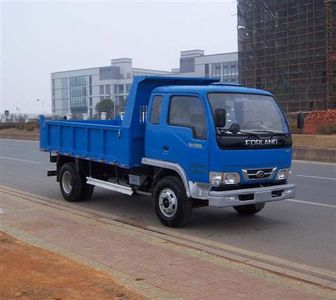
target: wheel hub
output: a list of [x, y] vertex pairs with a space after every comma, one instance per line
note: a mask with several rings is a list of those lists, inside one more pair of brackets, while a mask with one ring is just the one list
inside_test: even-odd
[[164, 200], [163, 198], [163, 206], [166, 208], [170, 207], [169, 206], [169, 199], [165, 198]]
[[64, 191], [68, 194], [70, 194], [72, 190], [72, 177], [70, 172], [69, 171], [65, 171], [63, 174], [62, 179], [62, 186]]
[[169, 217], [171, 217], [175, 215], [177, 210], [177, 198], [173, 190], [169, 189], [170, 188], [165, 188], [160, 192], [159, 199], [159, 206], [160, 210], [164, 216]]

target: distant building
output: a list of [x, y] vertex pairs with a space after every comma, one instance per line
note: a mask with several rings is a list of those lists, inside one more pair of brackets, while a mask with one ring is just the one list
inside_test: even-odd
[[238, 40], [239, 74], [241, 84], [269, 90], [274, 93], [282, 106], [287, 111], [301, 111], [330, 108], [336, 108], [336, 0], [285, 0], [281, 1], [271, 0], [237, 0], [238, 12]]
[[132, 58], [111, 59], [111, 65], [107, 66], [57, 72], [51, 73], [52, 111], [54, 113], [63, 116], [69, 113], [79, 116], [85, 113], [92, 118], [95, 114], [95, 107], [97, 103], [103, 99], [111, 99], [115, 104], [117, 112], [124, 111], [131, 84], [134, 76], [139, 75], [174, 76], [219, 77], [223, 81], [234, 82], [238, 82], [238, 57], [237, 53], [226, 53], [210, 55], [205, 55], [203, 50], [181, 51], [180, 68], [169, 71], [135, 68], [132, 65]]
[[95, 113], [95, 107], [98, 102], [103, 99], [110, 99], [115, 103], [119, 110], [123, 110], [126, 102], [133, 76], [138, 75], [168, 75], [172, 72], [165, 71], [142, 69], [132, 67], [132, 59], [128, 58], [121, 58], [119, 59], [112, 59], [110, 66], [92, 68], [57, 72], [51, 74], [52, 102], [52, 112], [62, 116], [68, 113], [79, 116], [85, 113], [91, 118]]
[[204, 55], [204, 50], [190, 50], [186, 51], [182, 51], [180, 58], [180, 68], [172, 69], [172, 73], [173, 73], [179, 76], [186, 76], [209, 77], [217, 77], [226, 82], [238, 82], [238, 56], [237, 52], [227, 53], [223, 53], [208, 55]]

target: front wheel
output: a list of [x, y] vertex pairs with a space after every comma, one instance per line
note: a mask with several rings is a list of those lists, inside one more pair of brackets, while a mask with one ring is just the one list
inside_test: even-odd
[[265, 204], [266, 203], [257, 203], [259, 204], [254, 204], [241, 206], [237, 206], [233, 207], [240, 215], [248, 216], [256, 214], [264, 208]]
[[169, 176], [162, 179], [155, 185], [153, 193], [153, 197], [156, 214], [162, 224], [171, 227], [181, 227], [185, 225], [191, 217], [192, 209], [192, 203], [191, 199], [187, 197], [186, 192], [184, 186], [182, 182], [179, 178], [173, 176]]

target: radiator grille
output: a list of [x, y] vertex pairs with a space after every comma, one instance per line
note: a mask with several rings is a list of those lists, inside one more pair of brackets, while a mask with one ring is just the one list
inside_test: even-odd
[[258, 179], [267, 179], [272, 177], [276, 169], [277, 168], [261, 168], [259, 169], [250, 169], [242, 170], [242, 171], [244, 175], [245, 179], [249, 179], [249, 180], [253, 179], [257, 180]]

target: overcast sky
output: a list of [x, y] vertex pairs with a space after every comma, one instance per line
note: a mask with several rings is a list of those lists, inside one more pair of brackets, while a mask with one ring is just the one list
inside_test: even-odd
[[8, 109], [12, 112], [31, 112], [41, 112], [42, 106], [36, 99], [45, 100], [45, 110], [51, 110], [50, 72], [109, 65], [111, 58], [128, 57], [133, 58], [133, 66], [141, 68], [150, 68], [168, 70], [179, 66], [180, 50], [203, 49], [208, 54], [237, 51], [236, 24], [236, 4], [234, 0], [208, 1], [162, 1], [158, 0], [146, 1], [41, 1], [37, 2], [23, 1], [1, 1], [1, 63], [0, 110]]

